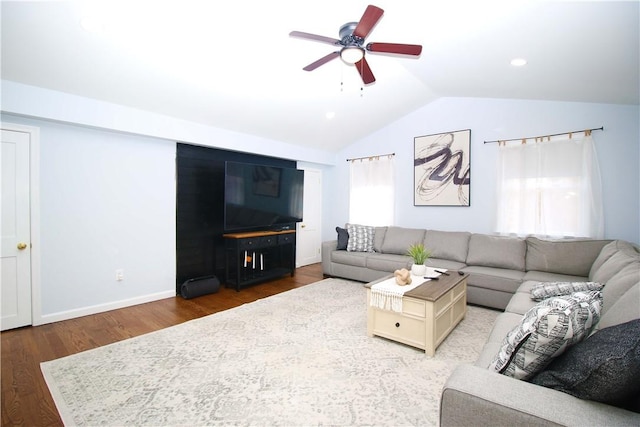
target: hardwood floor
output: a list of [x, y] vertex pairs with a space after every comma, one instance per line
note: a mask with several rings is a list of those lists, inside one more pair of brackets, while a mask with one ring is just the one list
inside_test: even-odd
[[232, 289], [222, 287], [218, 293], [187, 300], [180, 297], [171, 298], [131, 307], [35, 327], [25, 327], [1, 333], [1, 426], [63, 426], [40, 369], [41, 362], [55, 359], [182, 323], [186, 321], [201, 317], [322, 280], [321, 264], [314, 264], [296, 269], [294, 277], [287, 276], [280, 279], [250, 287], [237, 292]]

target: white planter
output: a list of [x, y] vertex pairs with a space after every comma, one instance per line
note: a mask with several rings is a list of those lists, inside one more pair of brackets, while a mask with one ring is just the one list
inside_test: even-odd
[[413, 264], [411, 267], [411, 274], [417, 276], [425, 276], [426, 272], [426, 267], [423, 263], [423, 265]]

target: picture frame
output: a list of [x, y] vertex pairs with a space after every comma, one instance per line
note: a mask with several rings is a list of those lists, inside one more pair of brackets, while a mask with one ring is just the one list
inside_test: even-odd
[[470, 206], [470, 141], [471, 129], [414, 137], [414, 206]]

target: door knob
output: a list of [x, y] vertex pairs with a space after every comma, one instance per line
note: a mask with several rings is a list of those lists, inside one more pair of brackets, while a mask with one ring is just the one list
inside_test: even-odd
[[27, 244], [22, 242], [21, 242], [17, 244], [17, 249], [22, 250], [23, 250], [27, 248]]

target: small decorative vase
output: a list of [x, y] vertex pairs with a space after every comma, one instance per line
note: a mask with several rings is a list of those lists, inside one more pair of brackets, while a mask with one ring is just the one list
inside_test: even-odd
[[423, 264], [417, 264], [413, 263], [411, 267], [411, 274], [417, 276], [424, 276], [426, 273], [426, 266]]

